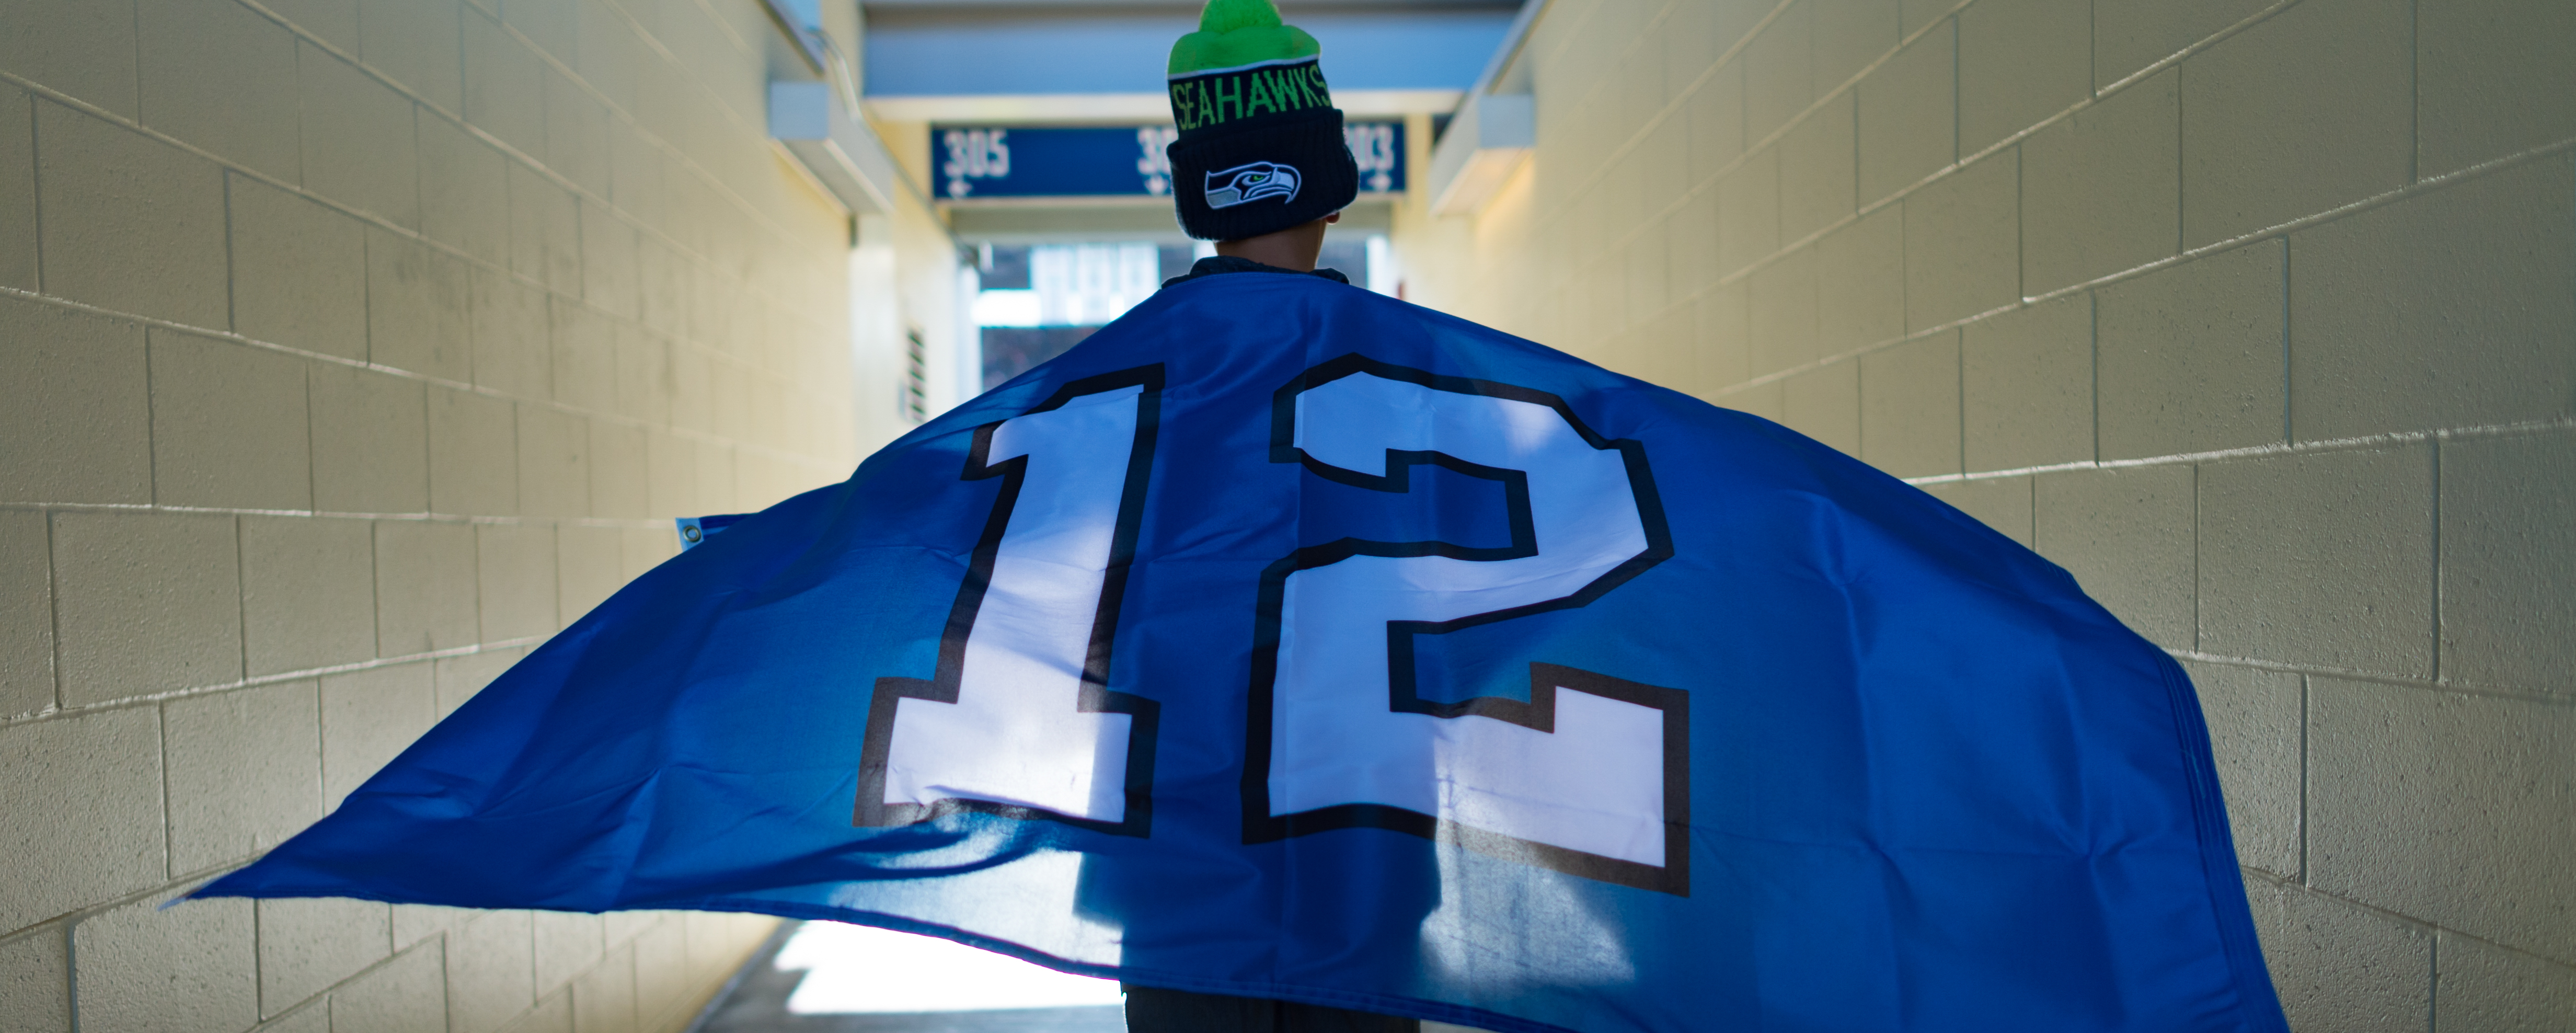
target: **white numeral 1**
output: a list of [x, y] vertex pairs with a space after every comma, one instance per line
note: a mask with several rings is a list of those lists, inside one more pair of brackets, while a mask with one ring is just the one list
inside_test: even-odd
[[1033, 812], [1138, 834], [1144, 832], [1143, 782], [1130, 779], [1150, 765], [1153, 703], [1106, 689], [1107, 665], [1127, 565], [1132, 557], [1152, 448], [1159, 367], [1080, 382], [1037, 410], [981, 429], [965, 478], [1001, 478], [1004, 484], [953, 610], [933, 679], [880, 678], [862, 768], [858, 825], [894, 825], [920, 820], [950, 802], [961, 808]]

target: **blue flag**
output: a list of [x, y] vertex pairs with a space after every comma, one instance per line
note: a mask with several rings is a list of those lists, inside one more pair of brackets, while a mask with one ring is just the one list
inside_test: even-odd
[[203, 894], [352, 897], [480, 908], [743, 910], [929, 932], [1080, 973], [1174, 988], [1306, 1001], [1506, 1030], [2283, 1031], [2251, 925], [2198, 705], [2179, 666], [2087, 598], [2065, 572], [1928, 495], [1796, 434], [1481, 327], [1315, 277], [1245, 272], [1171, 286], [1063, 356], [921, 427], [865, 461], [850, 479], [742, 519], [636, 580], [499, 678], [308, 830]]

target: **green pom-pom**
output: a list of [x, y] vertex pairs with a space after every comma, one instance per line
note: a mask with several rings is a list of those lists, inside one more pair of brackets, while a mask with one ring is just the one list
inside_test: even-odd
[[1175, 75], [1213, 69], [1234, 67], [1266, 61], [1319, 56], [1321, 46], [1305, 31], [1284, 24], [1272, 0], [1209, 0], [1202, 12], [1200, 30], [1180, 38], [1172, 48], [1167, 72]]
[[1201, 14], [1200, 31], [1220, 34], [1246, 28], [1277, 26], [1284, 24], [1272, 0], [1209, 0]]

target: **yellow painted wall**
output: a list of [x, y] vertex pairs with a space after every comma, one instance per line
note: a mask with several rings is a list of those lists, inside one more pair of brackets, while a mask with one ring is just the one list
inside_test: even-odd
[[850, 387], [884, 372], [853, 368], [850, 222], [766, 139], [763, 96], [776, 33], [758, 3], [666, 0], [13, 0], [0, 6], [0, 502], [0, 1030], [207, 1030], [675, 1030], [772, 925], [769, 919], [670, 913], [481, 913], [339, 901], [159, 903], [296, 832], [512, 661], [676, 547], [670, 516], [749, 510], [845, 476], [867, 445], [893, 434], [890, 402]]
[[1536, 95], [1538, 147], [1480, 215], [1434, 219], [1417, 197], [1396, 230], [1408, 297], [1787, 425], [1922, 486], [2065, 566], [2118, 615], [2187, 662], [2208, 713], [2258, 923], [2294, 1025], [2305, 1031], [2576, 1029], [2576, 502], [2576, 6], [2520, 0], [1552, 0], [1519, 59]]

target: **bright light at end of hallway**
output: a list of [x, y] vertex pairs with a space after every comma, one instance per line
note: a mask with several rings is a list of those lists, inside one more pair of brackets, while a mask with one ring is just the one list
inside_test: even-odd
[[779, 970], [807, 970], [786, 1005], [792, 1014], [894, 1013], [1118, 1005], [1122, 994], [1116, 981], [1070, 975], [998, 954], [931, 937], [834, 922], [810, 921], [803, 924], [777, 954], [774, 964]]
[[1025, 289], [987, 289], [979, 292], [973, 302], [973, 315], [976, 325], [986, 327], [1035, 327], [1041, 325], [1041, 304], [1039, 292]]

